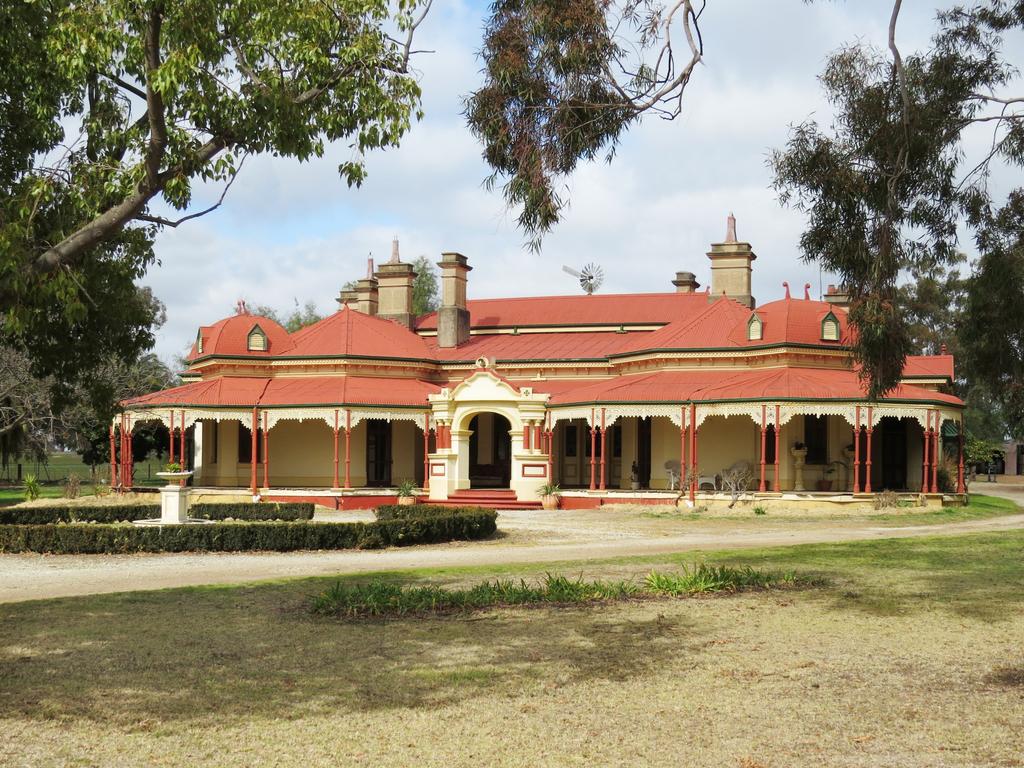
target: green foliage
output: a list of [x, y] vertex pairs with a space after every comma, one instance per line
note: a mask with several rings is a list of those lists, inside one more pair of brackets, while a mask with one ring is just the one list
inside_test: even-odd
[[1002, 453], [1002, 446], [998, 443], [977, 437], [968, 432], [965, 437], [964, 452], [964, 460], [966, 465], [986, 465], [999, 457]]
[[[407, 36], [417, 12], [415, 0], [392, 6], [382, 0], [262, 0], [124, 3], [55, 1], [5, 3], [0, 11], [0, 50], [4, 63], [0, 92], [18, 97], [0, 99], [0, 309], [4, 336], [29, 349], [43, 371], [67, 382], [115, 352], [125, 359], [152, 344], [152, 315], [135, 283], [154, 260], [152, 241], [159, 228], [180, 223], [156, 214], [151, 205], [182, 212], [192, 208], [195, 183], [231, 184], [247, 155], [266, 153], [305, 160], [323, 155], [327, 141], [349, 142], [354, 154], [337, 169], [345, 182], [358, 186], [365, 177], [364, 155], [376, 148], [396, 146], [419, 112], [420, 88], [408, 70]], [[82, 136], [65, 136], [65, 125]]]
[[470, 129], [484, 145], [484, 158], [494, 171], [487, 184], [493, 185], [499, 176], [505, 177], [504, 196], [510, 207], [519, 208], [518, 223], [538, 246], [538, 237], [556, 224], [566, 203], [555, 190], [558, 179], [572, 172], [580, 159], [591, 160], [603, 152], [609, 159], [623, 131], [637, 116], [627, 98], [606, 78], [607, 67], [620, 52], [606, 18], [607, 3], [594, 0], [495, 0], [483, 36], [484, 85], [467, 100], [466, 113]]
[[404, 498], [411, 498], [416, 496], [416, 492], [418, 488], [414, 481], [408, 479], [404, 479], [399, 482], [397, 486], [397, 496]]
[[321, 523], [309, 521], [274, 522], [218, 522], [209, 524], [148, 526], [93, 524], [0, 525], [0, 552], [14, 553], [27, 552], [62, 554], [127, 554], [141, 552], [236, 551], [291, 551], [306, 550], [367, 549], [486, 538], [496, 531], [495, 513], [476, 510], [463, 515], [366, 523]]
[[936, 474], [938, 484], [938, 488], [941, 493], [948, 494], [952, 494], [956, 493], [956, 485], [955, 481], [957, 473], [956, 469], [943, 465], [938, 468]]
[[903, 269], [922, 275], [961, 259], [956, 250], [958, 224], [963, 216], [975, 227], [985, 220], [990, 201], [984, 180], [990, 163], [997, 158], [1018, 166], [1024, 158], [1024, 123], [1013, 117], [997, 127], [997, 136], [1007, 135], [975, 169], [965, 174], [960, 166], [966, 151], [964, 132], [975, 120], [1003, 120], [985, 112], [991, 104], [978, 94], [992, 93], [1009, 81], [1014, 71], [1004, 58], [999, 30], [1024, 23], [1020, 15], [957, 10], [939, 14], [939, 28], [927, 50], [895, 58], [862, 42], [841, 49], [830, 58], [820, 79], [837, 116], [829, 131], [810, 120], [794, 128], [785, 151], [774, 152], [771, 161], [780, 198], [807, 213], [808, 225], [800, 240], [804, 258], [838, 274], [852, 297], [850, 320], [855, 332], [848, 341], [873, 399], [892, 389], [900, 380], [906, 355], [914, 351], [913, 316], [896, 284]]
[[529, 582], [523, 579], [486, 581], [466, 589], [452, 589], [436, 586], [405, 586], [376, 579], [368, 583], [351, 585], [337, 582], [313, 598], [311, 608], [315, 614], [346, 618], [392, 617], [469, 611], [506, 606], [572, 605], [655, 596], [680, 596], [693, 594], [787, 587], [799, 583], [793, 573], [778, 574], [756, 571], [751, 568], [736, 568], [700, 564], [677, 573], [663, 574], [652, 572], [641, 585], [631, 581], [587, 581], [549, 573], [537, 582]]
[[27, 474], [24, 480], [24, 499], [27, 501], [33, 501], [39, 498], [41, 492], [39, 480], [34, 474]]
[[164, 465], [163, 471], [169, 473], [176, 473], [182, 471], [182, 465], [177, 462], [170, 462]]
[[755, 506], [753, 510], [755, 515], [762, 516], [767, 514], [767, 510], [762, 506]]
[[733, 592], [754, 589], [764, 589], [782, 586], [792, 586], [798, 581], [792, 572], [779, 573], [758, 571], [748, 566], [740, 568], [721, 565], [717, 566], [700, 563], [690, 567], [683, 565], [679, 572], [662, 574], [653, 571], [646, 577], [645, 584], [648, 590], [654, 594], [674, 596], [715, 592]]
[[412, 263], [416, 273], [416, 277], [413, 284], [413, 304], [412, 313], [417, 316], [428, 314], [438, 309], [440, 301], [437, 269], [433, 263], [427, 256], [420, 256]]
[[86, 522], [109, 523], [156, 518], [160, 516], [160, 505], [95, 505], [93, 506], [44, 506], [0, 509], [0, 525], [39, 525], [59, 523]]
[[315, 505], [311, 503], [284, 503], [262, 502], [257, 503], [193, 504], [189, 506], [189, 516], [197, 518], [213, 520], [224, 520], [230, 518], [236, 520], [281, 520], [285, 521], [304, 520], [312, 520], [315, 513]]
[[290, 333], [295, 332], [320, 321], [324, 318], [317, 309], [315, 302], [308, 300], [301, 307], [295, 299], [295, 305], [291, 313], [283, 317], [272, 307], [265, 305], [255, 305], [252, 310], [253, 315], [265, 317], [275, 321]]
[[425, 504], [413, 504], [411, 505], [381, 505], [374, 509], [374, 513], [377, 520], [381, 521], [415, 519], [451, 516], [459, 516], [484, 511], [490, 514], [497, 514], [492, 510], [484, 510], [479, 507], [460, 507]]
[[977, 239], [981, 255], [967, 284], [967, 296], [961, 330], [966, 366], [970, 375], [986, 387], [1000, 406], [1009, 434], [1018, 439], [1024, 439], [1024, 303], [1024, 190], [1019, 189], [1012, 193], [1006, 206], [994, 213], [986, 214]]
[[542, 485], [537, 491], [538, 496], [544, 497], [545, 496], [561, 496], [561, 491], [560, 487], [557, 483], [549, 482]]

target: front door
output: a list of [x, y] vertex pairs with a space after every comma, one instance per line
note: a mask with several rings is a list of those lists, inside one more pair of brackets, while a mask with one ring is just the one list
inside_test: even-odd
[[902, 420], [887, 417], [882, 419], [874, 437], [876, 439], [881, 438], [881, 455], [882, 469], [881, 474], [882, 490], [907, 490], [907, 455], [906, 422]]
[[367, 444], [366, 448], [367, 468], [367, 485], [371, 487], [386, 487], [391, 485], [391, 423], [385, 420], [377, 419], [369, 419], [367, 423]]

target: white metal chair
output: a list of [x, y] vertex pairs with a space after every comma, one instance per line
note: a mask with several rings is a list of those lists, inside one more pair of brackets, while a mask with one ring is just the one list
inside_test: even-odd
[[663, 464], [668, 476], [669, 490], [677, 490], [680, 483], [681, 475], [681, 467], [679, 461], [669, 460]]

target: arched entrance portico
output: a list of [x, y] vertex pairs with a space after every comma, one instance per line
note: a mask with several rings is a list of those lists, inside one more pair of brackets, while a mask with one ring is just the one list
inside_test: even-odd
[[497, 413], [484, 412], [473, 416], [469, 423], [469, 472], [470, 488], [509, 488], [511, 476], [512, 442], [511, 437], [511, 424], [507, 418]]

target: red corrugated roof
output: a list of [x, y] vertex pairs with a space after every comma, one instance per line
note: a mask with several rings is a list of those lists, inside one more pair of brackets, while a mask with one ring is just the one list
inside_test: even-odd
[[437, 346], [437, 337], [425, 337], [429, 358], [445, 361], [462, 360], [474, 360], [482, 355], [495, 360], [548, 360], [601, 359], [622, 350], [633, 337], [640, 335], [648, 336], [650, 332], [619, 333], [615, 332], [566, 332], [564, 333], [499, 334], [475, 335], [459, 347], [443, 349]]
[[[782, 399], [828, 400], [862, 400], [867, 395], [855, 371], [799, 368], [777, 368], [729, 373], [721, 371], [668, 371], [622, 376], [561, 391], [552, 396], [551, 404], [617, 402], [663, 402]], [[883, 399], [939, 402], [960, 405], [963, 401], [953, 396], [910, 385], [900, 385]]]
[[[293, 347], [292, 339], [284, 328], [274, 320], [263, 316], [247, 314], [237, 314], [223, 319], [212, 325], [201, 327], [199, 333], [203, 340], [203, 353], [199, 353], [195, 342], [186, 358], [190, 360], [211, 355], [242, 355], [260, 357], [284, 354]], [[263, 351], [248, 351], [248, 334], [258, 325], [267, 337], [267, 349]]]
[[427, 395], [439, 391], [438, 385], [415, 379], [407, 379], [343, 376], [317, 376], [313, 377], [263, 378], [223, 377], [201, 382], [192, 383], [124, 401], [125, 406], [140, 408], [199, 406], [218, 406], [241, 407], [299, 405], [344, 405], [427, 406]]
[[127, 406], [140, 407], [177, 406], [181, 405], [251, 407], [257, 404], [269, 380], [265, 378], [249, 377], [220, 377], [209, 380], [190, 383], [124, 401]]
[[[664, 324], [707, 305], [707, 297], [705, 293], [685, 294], [675, 292], [647, 294], [602, 294], [469, 300], [466, 305], [470, 313], [471, 327], [494, 327], [579, 325], [596, 324], [607, 325], [629, 323], [652, 324]], [[420, 329], [437, 329], [437, 313], [431, 313], [418, 319], [416, 327]]]
[[954, 356], [948, 355], [914, 356], [908, 356], [903, 371], [903, 377], [945, 377], [950, 379], [954, 378]]
[[343, 308], [328, 317], [293, 334], [292, 339], [294, 343], [288, 354], [299, 356], [325, 356], [344, 355], [423, 359], [429, 357], [427, 346], [420, 336], [394, 321], [368, 315], [350, 308]]

